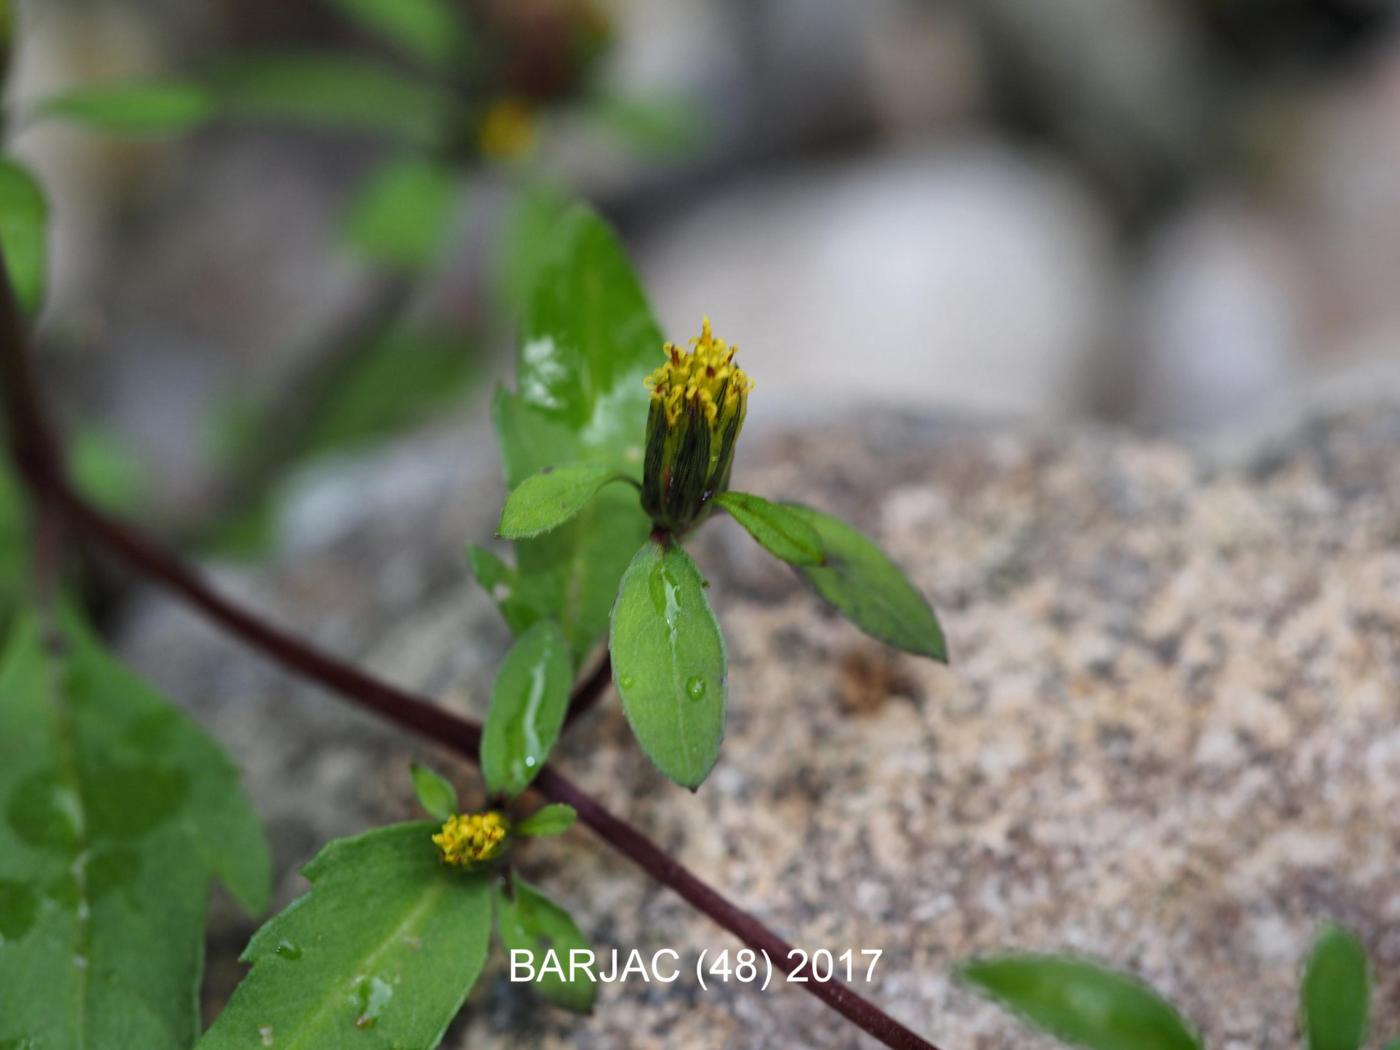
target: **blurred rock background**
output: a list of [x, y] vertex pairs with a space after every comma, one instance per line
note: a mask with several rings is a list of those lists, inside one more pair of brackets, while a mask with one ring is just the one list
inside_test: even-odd
[[[478, 381], [502, 372], [511, 346], [511, 317], [492, 290], [517, 182], [538, 175], [596, 202], [615, 219], [634, 249], [667, 331], [683, 340], [708, 312], [760, 381], [753, 422], [865, 402], [1046, 418], [1092, 417], [1195, 440], [1235, 430], [1332, 372], [1400, 356], [1400, 180], [1400, 42], [1390, 4], [1381, 0], [874, 0], [856, 5], [833, 0], [619, 0], [602, 5], [614, 36], [601, 73], [605, 90], [637, 99], [679, 99], [697, 131], [679, 148], [637, 148], [566, 110], [544, 122], [535, 154], [512, 165], [466, 173], [448, 264], [400, 297], [408, 316], [451, 332]], [[212, 436], [231, 402], [324, 394], [316, 357], [386, 280], [344, 249], [337, 229], [351, 188], [386, 152], [371, 136], [220, 123], [185, 138], [132, 143], [57, 125], [11, 121], [11, 147], [39, 170], [54, 207], [53, 288], [41, 331], [70, 417], [95, 422], [150, 467], [150, 500], [181, 520], [219, 511], [210, 494]], [[227, 53], [312, 47], [375, 55], [383, 50], [321, 2], [273, 0], [49, 0], [24, 7], [12, 113], [59, 87], [119, 76], [196, 75]], [[488, 382], [473, 382], [458, 404], [479, 406]]]

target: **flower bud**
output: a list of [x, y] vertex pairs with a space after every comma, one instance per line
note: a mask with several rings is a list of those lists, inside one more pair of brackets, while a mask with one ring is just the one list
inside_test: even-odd
[[509, 828], [501, 812], [489, 811], [483, 813], [454, 815], [444, 823], [440, 832], [432, 836], [432, 841], [438, 846], [444, 862], [450, 865], [470, 869], [499, 857], [504, 848]]
[[751, 381], [733, 361], [737, 349], [714, 337], [708, 317], [704, 319], [701, 336], [692, 340], [690, 352], [668, 342], [664, 348], [668, 360], [646, 379], [652, 397], [647, 429], [642, 496], [643, 506], [657, 527], [673, 532], [684, 532], [708, 513], [710, 501], [727, 488], [737, 439], [742, 428]]

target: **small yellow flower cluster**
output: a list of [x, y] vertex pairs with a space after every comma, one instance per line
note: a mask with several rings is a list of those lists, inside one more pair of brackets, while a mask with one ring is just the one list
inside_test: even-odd
[[647, 377], [646, 384], [651, 391], [653, 400], [664, 406], [668, 425], [675, 426], [685, 405], [689, 403], [701, 407], [707, 423], [714, 423], [719, 413], [739, 407], [754, 385], [733, 361], [737, 348], [713, 336], [710, 320], [705, 317], [700, 337], [690, 340], [692, 350], [688, 353], [672, 342], [664, 345], [668, 360]]
[[491, 103], [483, 116], [478, 134], [478, 142], [483, 154], [492, 160], [508, 160], [521, 157], [531, 152], [536, 144], [536, 123], [534, 111], [528, 102], [517, 98], [507, 97]]
[[440, 849], [444, 862], [457, 867], [468, 867], [495, 859], [503, 848], [509, 827], [501, 813], [494, 811], [481, 813], [454, 815], [445, 822], [440, 832], [431, 838]]

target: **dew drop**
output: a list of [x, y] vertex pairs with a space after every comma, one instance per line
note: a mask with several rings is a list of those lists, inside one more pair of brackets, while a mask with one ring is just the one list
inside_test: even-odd
[[706, 693], [707, 686], [705, 680], [702, 676], [697, 675], [690, 678], [686, 684], [686, 690], [691, 700], [696, 701], [703, 699]]
[[633, 676], [625, 674], [619, 677], [618, 682], [619, 687], [623, 689], [631, 689], [635, 684], [635, 680]]
[[355, 1022], [356, 1027], [365, 1030], [373, 1027], [393, 996], [393, 987], [377, 976], [362, 980], [356, 987], [356, 999], [360, 1010]]
[[284, 939], [278, 943], [274, 950], [276, 955], [289, 961], [298, 961], [302, 956], [302, 949], [293, 942]]
[[263, 1025], [258, 1027], [258, 1032], [262, 1046], [267, 1047], [273, 1046], [274, 1042], [274, 1030], [272, 1025]]

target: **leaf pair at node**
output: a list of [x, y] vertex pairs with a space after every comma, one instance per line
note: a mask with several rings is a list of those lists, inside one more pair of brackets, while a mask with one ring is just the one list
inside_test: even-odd
[[[1094, 1050], [1202, 1050], [1202, 1039], [1171, 1004], [1137, 978], [1072, 956], [1017, 954], [977, 959], [960, 967], [958, 978], [1019, 1015], [1025, 1022], [1065, 1043]], [[1318, 936], [1307, 963], [1300, 991], [1299, 1022], [1307, 1050], [1362, 1050], [1369, 1016], [1370, 984], [1365, 950], [1352, 932], [1329, 924]], [[1387, 1050], [1400, 1050], [1400, 1039], [1387, 1043]]]

